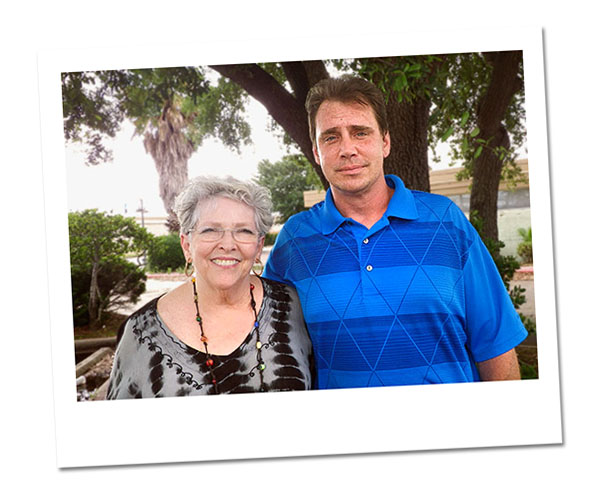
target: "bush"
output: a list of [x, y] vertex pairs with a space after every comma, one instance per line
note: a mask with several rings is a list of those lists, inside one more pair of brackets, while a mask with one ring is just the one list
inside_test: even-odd
[[150, 271], [163, 272], [176, 270], [183, 267], [185, 263], [185, 259], [178, 234], [171, 233], [167, 235], [163, 235], [155, 238], [148, 249], [148, 261], [147, 266]]
[[[144, 251], [153, 237], [145, 228], [141, 227], [131, 218], [126, 218], [121, 215], [112, 215], [93, 209], [68, 213], [74, 316], [77, 322], [87, 321], [91, 327], [102, 320], [104, 311], [134, 300], [145, 290], [145, 276], [139, 268], [123, 258], [131, 253]], [[87, 319], [83, 313], [87, 311]]]
[[265, 237], [264, 244], [266, 246], [270, 246], [274, 245], [275, 242], [278, 235], [278, 233], [267, 233]]
[[523, 263], [528, 264], [532, 264], [533, 260], [532, 235], [532, 229], [529, 227], [528, 229], [520, 228], [519, 227], [518, 232], [523, 240], [517, 247], [517, 252], [519, 256], [523, 259]]
[[[147, 276], [137, 265], [119, 258], [111, 258], [100, 263], [99, 267], [98, 282], [99, 291], [102, 296], [100, 300], [101, 309], [100, 314], [104, 316], [104, 309], [108, 308], [112, 310], [127, 303], [136, 303], [140, 295], [145, 292]], [[76, 327], [86, 325], [90, 323], [88, 304], [89, 300], [89, 288], [91, 277], [91, 265], [72, 265], [71, 274], [72, 286], [74, 323]]]

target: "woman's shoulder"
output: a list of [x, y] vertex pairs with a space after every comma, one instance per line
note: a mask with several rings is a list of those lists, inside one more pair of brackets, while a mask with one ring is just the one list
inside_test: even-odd
[[117, 345], [123, 336], [126, 327], [132, 322], [143, 320], [143, 321], [150, 320], [156, 316], [157, 304], [162, 295], [159, 295], [145, 304], [127, 317], [121, 324], [118, 329], [117, 338]]
[[294, 299], [299, 300], [296, 289], [292, 286], [285, 283], [279, 282], [268, 278], [260, 277], [260, 279], [263, 284], [266, 295], [273, 299]]

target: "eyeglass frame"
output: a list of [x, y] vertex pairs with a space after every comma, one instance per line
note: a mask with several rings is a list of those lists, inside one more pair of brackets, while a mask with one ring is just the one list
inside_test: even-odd
[[[245, 228], [230, 229], [232, 228], [226, 228], [206, 227], [209, 229], [221, 235], [217, 238], [212, 240], [206, 240], [202, 238], [198, 238], [199, 241], [208, 243], [218, 241], [224, 237], [226, 232], [231, 232], [233, 240], [241, 244], [254, 243], [264, 236], [259, 231], [255, 231], [251, 232], [256, 236], [256, 240], [248, 241], [244, 241], [238, 240], [235, 236], [236, 232]], [[186, 232], [186, 235], [190, 235], [194, 233], [200, 234], [196, 229], [191, 229]]]

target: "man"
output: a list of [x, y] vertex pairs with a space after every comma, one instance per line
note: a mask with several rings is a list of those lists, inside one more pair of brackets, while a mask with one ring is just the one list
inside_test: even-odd
[[306, 103], [314, 155], [330, 185], [324, 201], [290, 218], [280, 232], [265, 269], [266, 277], [294, 285], [297, 289], [314, 348], [319, 389], [514, 379], [520, 379], [515, 347], [528, 335], [513, 306], [495, 266], [483, 243], [460, 209], [445, 197], [407, 189], [398, 177], [384, 174], [383, 161], [391, 149], [383, 97], [375, 86], [361, 78], [346, 76], [322, 81], [310, 90]]

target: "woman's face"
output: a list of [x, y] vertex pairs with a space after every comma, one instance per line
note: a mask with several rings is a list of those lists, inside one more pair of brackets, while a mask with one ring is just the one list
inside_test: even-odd
[[[248, 279], [249, 274], [255, 259], [261, 255], [264, 239], [259, 237], [256, 227], [254, 210], [245, 204], [223, 197], [216, 197], [202, 203], [199, 209], [199, 218], [189, 235], [181, 235], [181, 243], [186, 257], [191, 258], [197, 275], [213, 288], [221, 290], [226, 290], [238, 285]], [[211, 240], [211, 230], [226, 230], [218, 240]], [[237, 234], [237, 241], [230, 230], [242, 232]], [[247, 233], [252, 231], [254, 235]]]

